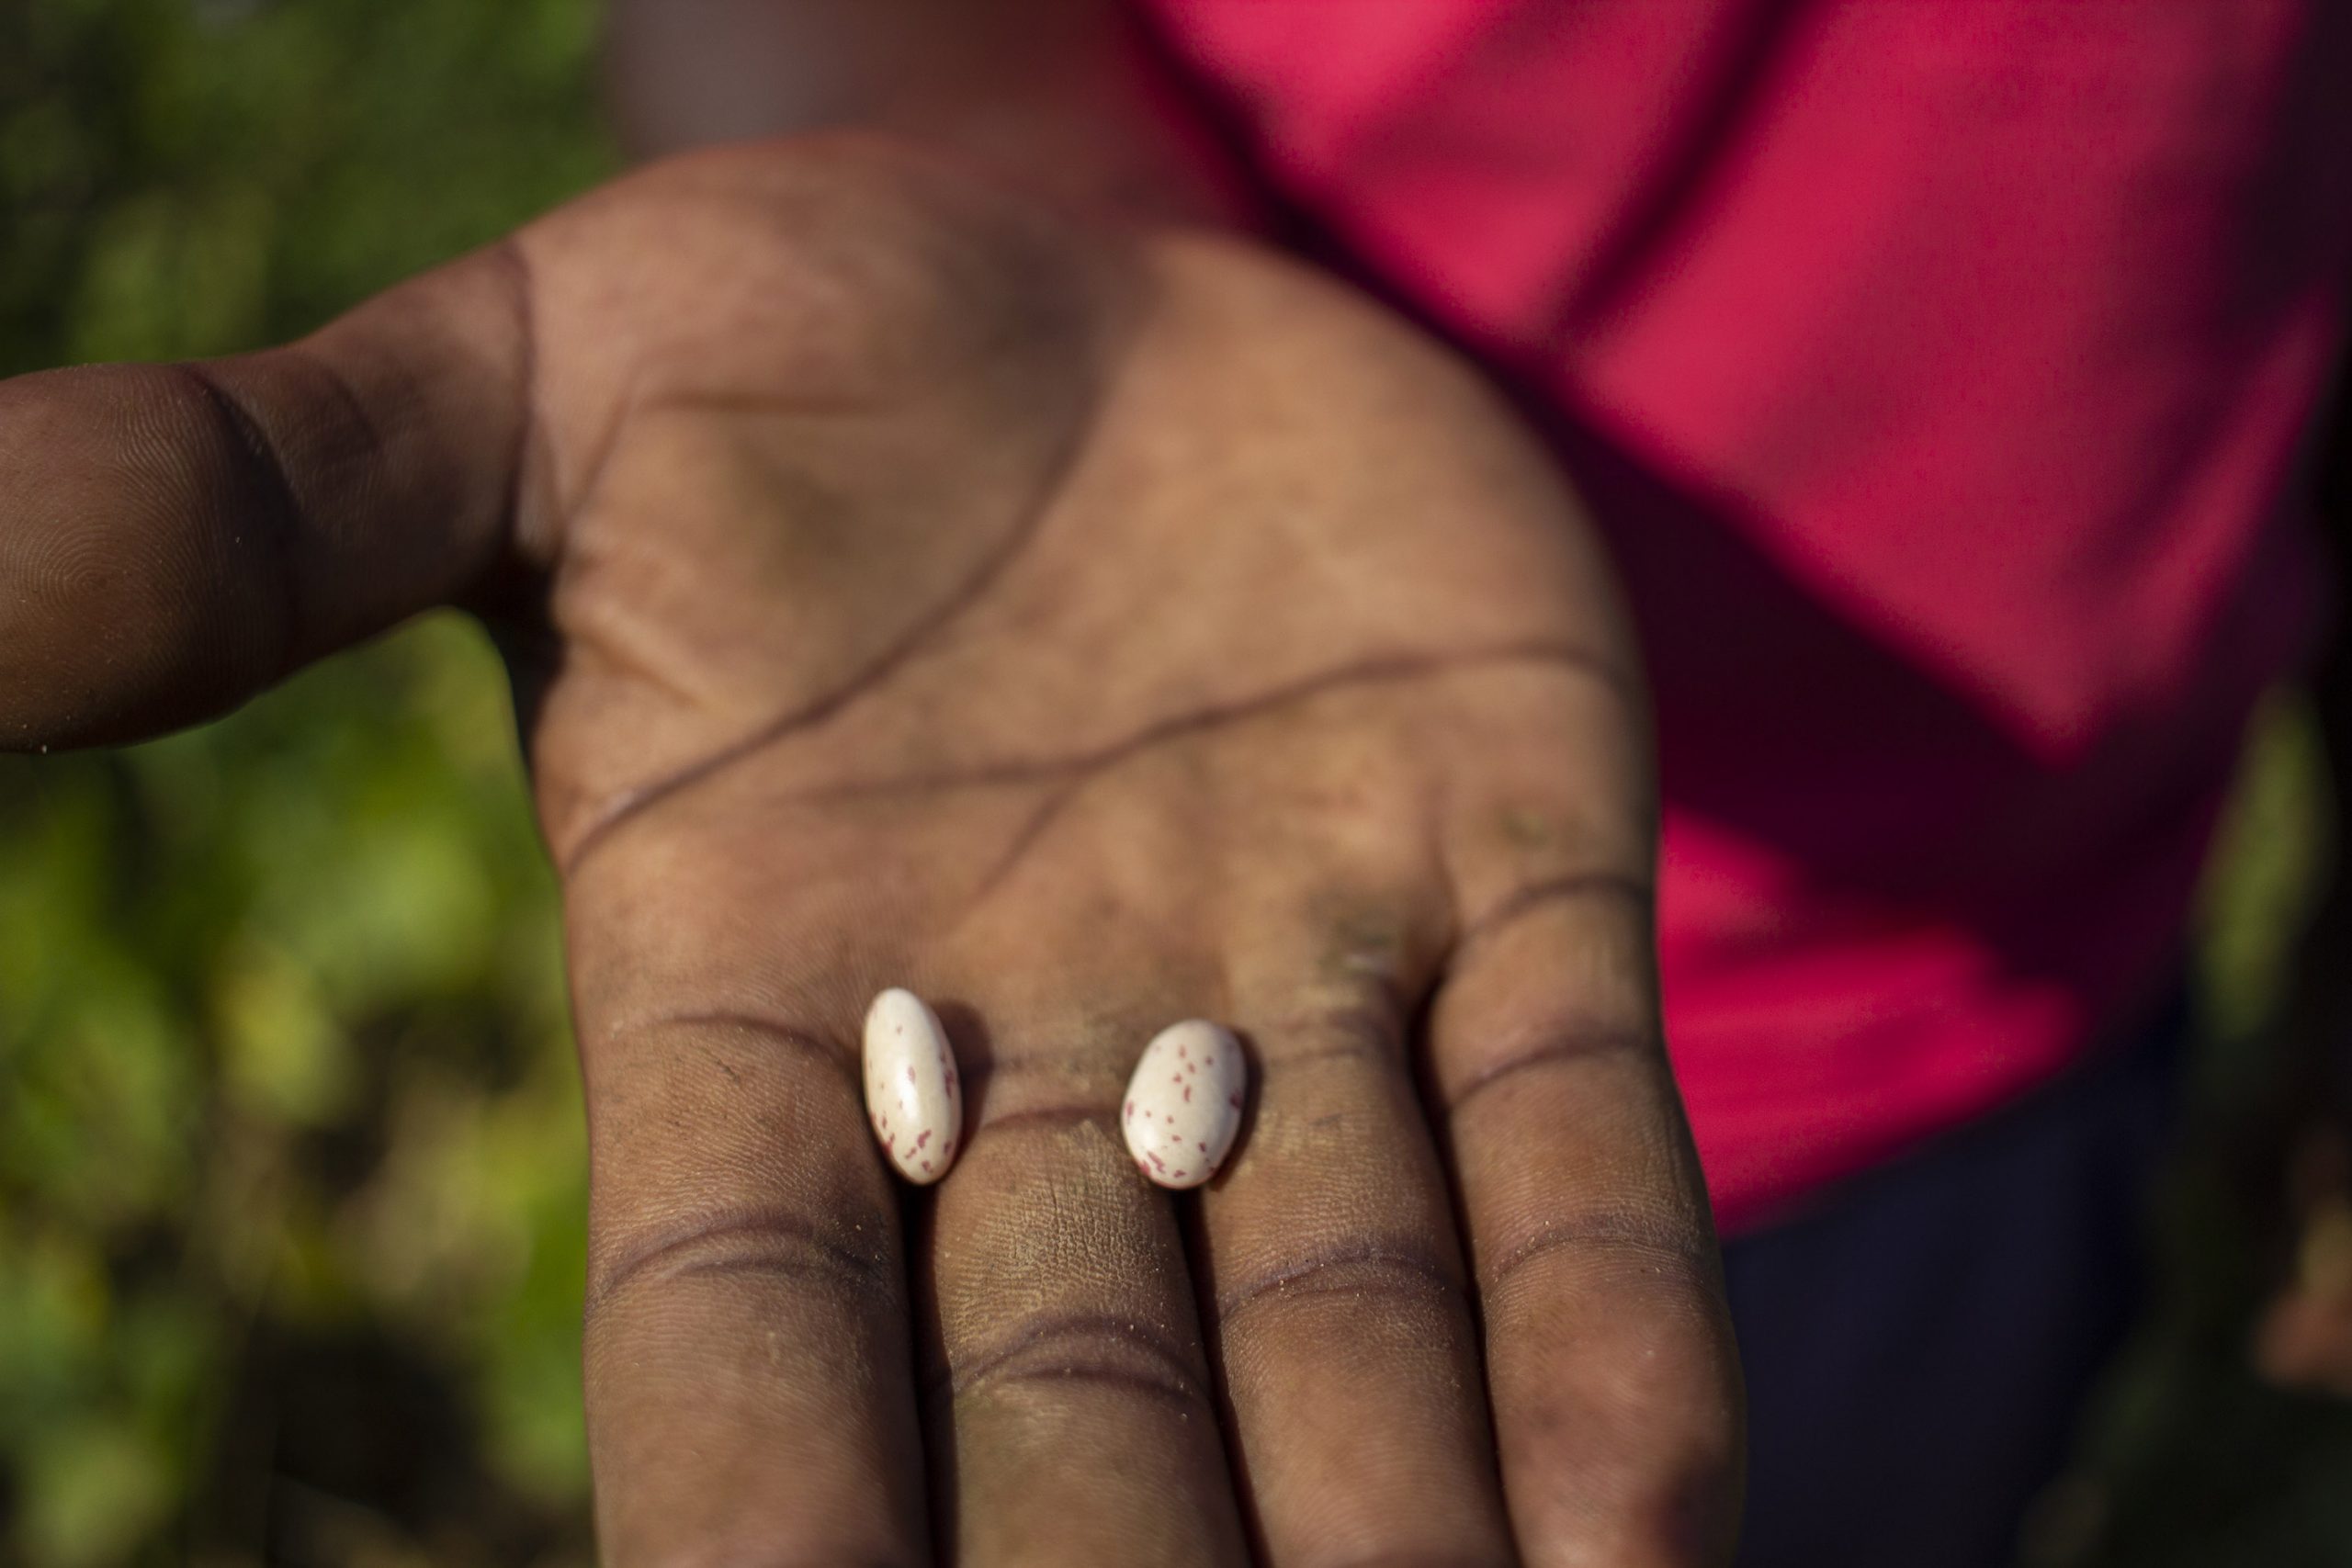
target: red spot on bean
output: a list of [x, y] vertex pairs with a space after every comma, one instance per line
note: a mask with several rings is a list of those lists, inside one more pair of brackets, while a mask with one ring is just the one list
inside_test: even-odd
[[917, 1150], [921, 1150], [933, 1135], [933, 1130], [925, 1129], [917, 1136], [913, 1147]]
[[1183, 1100], [1188, 1103], [1192, 1100], [1192, 1090], [1190, 1085], [1184, 1087], [1183, 1093]]

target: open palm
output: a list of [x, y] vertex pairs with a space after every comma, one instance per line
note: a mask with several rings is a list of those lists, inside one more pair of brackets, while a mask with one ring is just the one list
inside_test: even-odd
[[[700, 154], [621, 181], [286, 348], [204, 366], [60, 371], [0, 386], [0, 734], [17, 745], [118, 739], [194, 719], [431, 603], [475, 607], [509, 651], [546, 837], [561, 872], [594, 1159], [587, 1393], [604, 1546], [613, 1562], [1707, 1562], [1724, 1555], [1736, 1488], [1737, 1382], [1697, 1175], [1658, 1037], [1649, 931], [1652, 795], [1635, 662], [1602, 563], [1543, 457], [1449, 358], [1330, 286], [1230, 241], [1098, 233], [880, 143], [814, 141]], [[1174, 1197], [1136, 1175], [1115, 1126], [1127, 1070], [1159, 1027], [1198, 1015], [1239, 1031], [1259, 1073], [1243, 1139], [1214, 1184]], [[855, 1026], [873, 992], [895, 983], [924, 994], [947, 1019], [967, 1081], [967, 1148], [939, 1188], [896, 1190], [859, 1106]]]

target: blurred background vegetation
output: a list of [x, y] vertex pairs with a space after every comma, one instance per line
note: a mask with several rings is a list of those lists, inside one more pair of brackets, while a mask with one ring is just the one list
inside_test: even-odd
[[[473, 627], [429, 618], [204, 730], [114, 755], [0, 759], [0, 1562], [61, 1568], [141, 1564], [583, 1564], [589, 1561], [577, 1362], [585, 1168], [549, 879], [532, 833], [498, 664]], [[485, 241], [616, 166], [594, 107], [594, 0], [0, 0], [0, 374], [79, 361], [217, 354], [300, 333], [374, 288]], [[2037, 1518], [2030, 1555], [2039, 1568], [2277, 1568], [2352, 1563], [2352, 1412], [2264, 1391], [2244, 1371], [2244, 1322], [2262, 1276], [2222, 1156], [2271, 1081], [2287, 933], [2314, 879], [2325, 790], [2308, 720], [2288, 701], [2259, 726], [2203, 921], [2206, 1027], [2192, 1144], [2160, 1212], [2166, 1292], [2086, 1437], [2084, 1465]]]
[[[576, 1339], [583, 1254], [584, 1161], [550, 881], [528, 819], [503, 680], [481, 634], [452, 617], [421, 623], [207, 729], [119, 754], [0, 760], [0, 1561], [52, 1568], [124, 1563], [549, 1564], [587, 1562]], [[0, 0], [0, 373], [85, 360], [215, 355], [303, 332], [366, 292], [495, 236], [614, 166], [593, 111], [595, 9], [588, 0]]]

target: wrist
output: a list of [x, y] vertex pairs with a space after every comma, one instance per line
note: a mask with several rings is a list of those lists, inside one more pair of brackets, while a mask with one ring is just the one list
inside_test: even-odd
[[606, 43], [610, 97], [624, 147], [644, 159], [714, 143], [827, 130], [862, 130], [920, 144], [1063, 205], [1115, 220], [1193, 227], [1253, 227], [1253, 205], [1235, 167], [1129, 18], [1097, 0], [964, 0], [943, 13], [920, 0], [808, 0], [786, 6], [771, 0], [616, 0]]

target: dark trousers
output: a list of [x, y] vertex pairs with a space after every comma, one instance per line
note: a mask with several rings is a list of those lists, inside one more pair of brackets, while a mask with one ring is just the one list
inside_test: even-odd
[[1750, 1398], [1750, 1480], [1740, 1568], [2005, 1568], [2013, 1559], [2021, 1516], [2064, 1463], [2086, 1396], [2132, 1323], [2143, 1290], [2143, 1210], [2170, 1126], [2184, 1010], [2175, 1009], [2143, 1037], [2011, 1110], [1831, 1194], [1802, 1216], [1727, 1244], [1726, 1274]]

